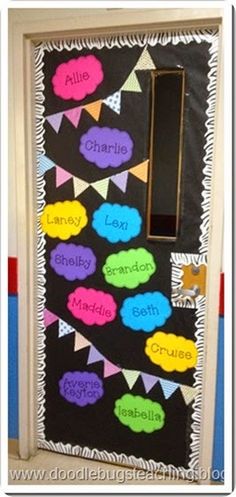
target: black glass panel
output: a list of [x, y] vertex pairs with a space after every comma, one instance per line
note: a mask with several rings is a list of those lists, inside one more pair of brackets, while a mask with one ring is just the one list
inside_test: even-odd
[[184, 71], [172, 71], [168, 72], [164, 71], [153, 74], [152, 97], [151, 155], [150, 160], [149, 190], [148, 223], [148, 237], [155, 237], [176, 238], [178, 229], [179, 205], [179, 186], [181, 163], [181, 145], [183, 102]]

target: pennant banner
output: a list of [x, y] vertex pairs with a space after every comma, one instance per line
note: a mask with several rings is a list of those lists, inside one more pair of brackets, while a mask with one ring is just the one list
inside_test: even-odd
[[69, 334], [73, 332], [75, 332], [75, 330], [72, 326], [60, 319], [59, 320], [59, 330], [58, 328], [59, 333], [58, 334], [59, 338]]
[[94, 102], [87, 105], [83, 107], [96, 121], [98, 121], [100, 117], [101, 110], [102, 100], [100, 100], [95, 102]]
[[44, 309], [44, 323], [46, 328], [58, 321], [58, 337], [60, 338], [74, 332], [75, 339], [74, 340], [74, 351], [76, 352], [89, 347], [89, 351], [87, 361], [87, 365], [88, 365], [103, 361], [103, 377], [107, 378], [113, 375], [122, 373], [123, 376], [130, 390], [133, 388], [138, 378], [141, 376], [145, 391], [147, 393], [159, 382], [165, 399], [168, 400], [179, 388], [180, 390], [185, 404], [188, 405], [193, 401], [199, 390], [188, 385], [184, 385], [149, 374], [135, 370], [124, 369], [110, 361], [99, 352], [93, 344], [66, 322], [47, 309]]
[[60, 129], [62, 121], [64, 115], [71, 123], [74, 127], [78, 126], [81, 116], [82, 110], [86, 110], [94, 120], [98, 121], [100, 117], [102, 103], [102, 99], [97, 101], [93, 102], [84, 106], [81, 106], [66, 110], [59, 113], [53, 114], [45, 117], [48, 123], [49, 123], [56, 133], [58, 133]]
[[101, 196], [105, 199], [107, 198], [109, 186], [110, 181], [120, 189], [124, 193], [126, 193], [128, 178], [129, 174], [131, 174], [143, 182], [147, 182], [148, 176], [148, 165], [149, 161], [147, 160], [131, 168], [130, 169], [95, 182], [89, 183], [80, 178], [73, 176], [72, 174], [56, 164], [44, 155], [39, 158], [40, 169], [42, 175], [48, 170], [54, 167], [56, 168], [56, 187], [58, 188], [71, 179], [73, 180], [73, 184], [74, 196], [76, 198], [85, 191], [88, 187], [92, 187]]
[[75, 127], [77, 127], [80, 120], [81, 113], [82, 111], [82, 107], [75, 107], [77, 108], [73, 108], [64, 112], [64, 114], [67, 118], [73, 125]]
[[121, 372], [121, 368], [112, 363], [106, 359], [104, 361], [104, 374], [103, 372], [104, 378], [106, 378], [119, 373]]
[[155, 70], [156, 68], [156, 67], [146, 47], [145, 47], [134, 69], [135, 70]]
[[95, 363], [100, 361], [104, 361], [105, 358], [104, 357], [93, 345], [91, 345], [88, 358], [87, 361], [87, 365]]
[[159, 379], [160, 384], [162, 388], [162, 389], [165, 399], [167, 399], [174, 393], [177, 388], [179, 388], [179, 384], [178, 383], [174, 383], [168, 380], [163, 379]]
[[76, 177], [73, 177], [74, 196], [75, 197], [79, 196], [82, 193], [90, 186], [89, 183], [88, 183], [81, 179]]
[[57, 316], [53, 313], [47, 309], [45, 307], [44, 312], [44, 324], [46, 328], [55, 322], [59, 320], [58, 316]]
[[86, 105], [77, 107], [47, 116], [46, 117], [47, 122], [48, 122], [57, 134], [59, 131], [61, 126], [63, 115], [67, 118], [74, 127], [78, 126], [81, 116], [82, 110], [86, 110], [94, 120], [99, 121], [100, 117], [102, 104], [104, 104], [116, 113], [120, 115], [121, 107], [121, 92], [143, 92], [135, 71], [138, 70], [154, 70], [156, 67], [148, 51], [147, 47], [145, 47], [133, 70], [131, 72], [126, 80], [120, 89], [104, 99], [96, 101]]
[[72, 174], [62, 168], [58, 166], [56, 166], [56, 187], [58, 187], [60, 186], [72, 178]]
[[81, 334], [79, 332], [75, 331], [75, 335], [74, 350], [75, 352], [83, 349], [87, 347], [91, 346], [91, 342], [90, 342]]
[[128, 171], [124, 171], [124, 172], [111, 176], [110, 180], [124, 193], [126, 192], [128, 177]]
[[132, 71], [127, 79], [121, 89], [121, 91], [140, 92], [142, 92], [138, 79], [134, 71]]
[[46, 171], [47, 171], [55, 167], [55, 163], [45, 155], [41, 155], [39, 158], [39, 173], [40, 175], [44, 175]]
[[132, 370], [122, 369], [122, 373], [129, 387], [129, 389], [133, 389], [132, 388], [136, 382], [141, 373], [138, 371]]
[[142, 181], [146, 183], [148, 178], [148, 165], [149, 161], [147, 160], [140, 164], [130, 169], [129, 172], [136, 177]]
[[105, 199], [107, 198], [108, 191], [109, 181], [110, 178], [105, 178], [105, 179], [94, 182], [90, 184], [92, 187], [93, 188]]
[[103, 100], [104, 105], [105, 104], [111, 109], [118, 114], [120, 114], [121, 108], [121, 91], [120, 91], [115, 92], [115, 93]]
[[144, 373], [141, 373], [141, 375], [143, 382], [146, 394], [147, 393], [154, 387], [154, 386], [158, 381], [158, 377], [156, 377], [152, 375]]
[[60, 128], [64, 112], [60, 112], [46, 117], [46, 119], [51, 126], [53, 128], [56, 133], [58, 133]]
[[181, 385], [180, 388], [183, 398], [186, 404], [187, 405], [191, 403], [195, 397], [197, 393], [197, 389], [193, 387], [190, 387], [185, 385]]

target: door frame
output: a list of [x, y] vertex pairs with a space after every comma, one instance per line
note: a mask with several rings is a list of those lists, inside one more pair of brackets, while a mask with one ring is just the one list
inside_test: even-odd
[[[9, 9], [10, 25], [9, 36], [9, 58], [11, 79], [10, 93], [13, 124], [9, 131], [10, 165], [11, 174], [16, 174], [17, 198], [17, 239], [19, 307], [19, 451], [21, 459], [27, 459], [37, 453], [37, 403], [33, 399], [37, 399], [37, 336], [35, 300], [34, 259], [36, 251], [36, 241], [34, 235], [34, 230], [36, 215], [36, 194], [34, 185], [36, 185], [35, 158], [33, 89], [32, 67], [34, 43], [39, 41], [77, 36], [100, 35], [129, 32], [190, 28], [218, 27], [220, 36], [219, 69], [217, 89], [216, 121], [214, 147], [214, 172], [212, 185], [211, 220], [209, 243], [209, 259], [207, 275], [207, 299], [205, 365], [203, 379], [203, 408], [201, 428], [201, 437], [200, 466], [206, 469], [211, 467], [214, 422], [215, 388], [216, 367], [217, 351], [219, 276], [221, 267], [223, 222], [223, 176], [224, 120], [223, 106], [224, 78], [223, 66], [226, 25], [229, 21], [230, 14], [223, 2], [216, 2], [217, 8], [197, 8], [200, 2], [196, 2], [196, 8], [175, 8], [177, 2], [173, 2], [173, 8], [126, 9], [24, 9], [28, 11], [38, 11], [36, 20], [34, 15], [18, 20], [16, 13], [18, 9]], [[210, 483], [205, 480], [199, 483]]]

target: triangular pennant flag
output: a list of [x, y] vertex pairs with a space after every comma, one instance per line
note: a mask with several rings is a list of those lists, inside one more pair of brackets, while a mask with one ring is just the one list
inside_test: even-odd
[[103, 100], [103, 104], [104, 103], [115, 112], [118, 114], [120, 114], [121, 106], [121, 93], [122, 92], [118, 91], [116, 92], [105, 99]]
[[88, 358], [87, 363], [87, 364], [91, 364], [100, 361], [104, 361], [105, 358], [104, 357], [95, 347], [91, 346], [90, 349]]
[[78, 196], [90, 186], [87, 182], [79, 178], [75, 177], [73, 177], [74, 196], [76, 198]]
[[149, 374], [143, 373], [141, 373], [141, 375], [143, 382], [146, 394], [147, 393], [148, 393], [158, 381], [158, 377]]
[[130, 169], [129, 168], [129, 172], [139, 179], [144, 182], [147, 182], [148, 176], [148, 160], [147, 160]]
[[59, 320], [59, 331], [58, 335], [60, 339], [61, 337], [71, 333], [76, 331], [75, 330], [71, 325], [70, 325], [64, 321], [60, 319]]
[[46, 328], [55, 322], [59, 320], [58, 316], [57, 316], [47, 309], [44, 309], [44, 324]]
[[121, 371], [121, 368], [119, 367], [107, 360], [104, 360], [104, 378], [117, 374]]
[[122, 369], [123, 376], [124, 376], [127, 383], [129, 387], [129, 389], [133, 389], [132, 388], [136, 382], [140, 374], [140, 372], [139, 371], [131, 370]]
[[58, 166], [56, 166], [56, 187], [58, 187], [60, 186], [72, 178], [72, 174], [62, 168]]
[[145, 48], [142, 53], [135, 67], [135, 70], [139, 70], [156, 69], [155, 65], [147, 49], [148, 48]]
[[139, 83], [138, 79], [134, 71], [133, 70], [125, 82], [121, 89], [123, 91], [137, 92], [141, 92], [142, 90]]
[[61, 123], [63, 116], [63, 112], [59, 112], [59, 113], [54, 114], [46, 117], [46, 119], [52, 127], [56, 132], [57, 133], [58, 133], [61, 125]]
[[55, 167], [55, 163], [45, 155], [41, 155], [39, 158], [39, 174], [42, 175], [47, 171]]
[[107, 198], [109, 182], [110, 178], [106, 178], [102, 180], [101, 180], [91, 183], [91, 186], [105, 199]]
[[77, 107], [72, 109], [71, 109], [64, 112], [64, 114], [67, 118], [73, 125], [75, 127], [77, 127], [79, 122], [82, 110], [82, 107]]
[[102, 100], [97, 100], [99, 101], [93, 102], [83, 107], [96, 121], [98, 121], [100, 116], [101, 110]]
[[163, 379], [159, 379], [165, 399], [167, 399], [178, 389], [179, 385], [178, 383], [175, 383], [168, 380]]
[[181, 385], [180, 388], [183, 398], [186, 404], [187, 405], [191, 403], [197, 393], [197, 389], [185, 385]]
[[111, 181], [124, 193], [126, 192], [128, 176], [128, 171], [124, 171], [124, 172], [111, 176]]
[[91, 346], [91, 342], [90, 342], [82, 335], [78, 332], [76, 330], [75, 334], [74, 349], [75, 352], [83, 349], [89, 346]]

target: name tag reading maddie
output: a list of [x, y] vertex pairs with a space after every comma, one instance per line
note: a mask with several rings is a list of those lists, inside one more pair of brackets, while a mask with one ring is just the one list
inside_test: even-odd
[[78, 287], [73, 293], [69, 294], [67, 307], [75, 318], [79, 319], [88, 325], [96, 325], [100, 326], [106, 323], [114, 320], [116, 316], [117, 305], [113, 298], [110, 294], [90, 288]]

